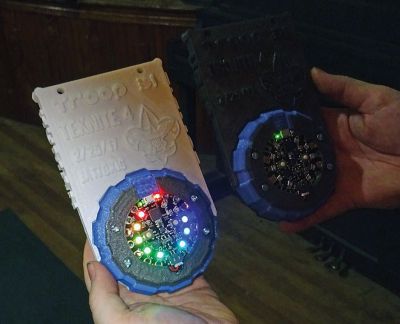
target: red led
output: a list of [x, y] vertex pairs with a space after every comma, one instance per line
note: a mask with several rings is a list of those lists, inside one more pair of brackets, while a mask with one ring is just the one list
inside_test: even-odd
[[137, 214], [139, 218], [143, 219], [145, 216], [145, 212], [143, 211], [139, 211]]
[[162, 196], [158, 193], [157, 193], [153, 195], [153, 199], [155, 200], [159, 200], [161, 197]]

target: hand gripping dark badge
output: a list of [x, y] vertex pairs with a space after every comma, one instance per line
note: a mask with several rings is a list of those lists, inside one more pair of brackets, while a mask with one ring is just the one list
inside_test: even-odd
[[335, 176], [335, 157], [326, 128], [321, 116], [318, 100], [305, 63], [302, 47], [288, 14], [263, 18], [225, 25], [187, 31], [182, 38], [186, 44], [189, 52], [189, 62], [192, 67], [199, 94], [212, 120], [221, 159], [230, 182], [244, 202], [261, 216], [276, 221], [289, 221], [299, 219], [313, 212], [324, 203], [334, 190]]

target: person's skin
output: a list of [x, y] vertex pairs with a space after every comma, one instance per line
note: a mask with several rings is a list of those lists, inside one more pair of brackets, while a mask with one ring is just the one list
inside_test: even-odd
[[101, 324], [148, 323], [163, 323], [167, 324], [186, 323], [194, 324], [199, 323], [237, 323], [235, 316], [226, 306], [221, 303], [216, 294], [210, 287], [203, 277], [197, 278], [193, 284], [183, 289], [171, 294], [165, 293], [149, 296], [131, 292], [123, 286], [118, 284], [108, 270], [100, 263], [95, 261], [95, 258], [87, 241], [84, 248], [83, 265], [85, 281], [89, 294], [89, 302], [95, 324]]
[[371, 84], [344, 76], [329, 74], [321, 70], [314, 68], [311, 73], [315, 85], [322, 94], [334, 100], [341, 109], [335, 109], [323, 108], [324, 117], [335, 148], [337, 177], [335, 192], [322, 207], [313, 214], [302, 220], [290, 223], [285, 221], [279, 225], [284, 232], [296, 232], [307, 228], [312, 225], [322, 222], [350, 209], [359, 208], [394, 208], [400, 206], [400, 92], [385, 86]]
[[[337, 176], [335, 192], [321, 208], [305, 219], [291, 223], [281, 223], [280, 228], [287, 232], [295, 232], [333, 217], [349, 209], [365, 207], [391, 208], [400, 206], [400, 92], [387, 87], [370, 84], [347, 77], [329, 74], [314, 68], [311, 73], [314, 82], [321, 93], [340, 103], [341, 109], [323, 108], [324, 117], [335, 148]], [[86, 283], [89, 293], [89, 301], [95, 323], [221, 323], [237, 323], [235, 316], [227, 307], [220, 302], [217, 296], [202, 277], [196, 279], [192, 285], [172, 294], [162, 294], [147, 296], [130, 292], [124, 287], [118, 284], [104, 266], [96, 261], [87, 242], [84, 251], [83, 265]]]

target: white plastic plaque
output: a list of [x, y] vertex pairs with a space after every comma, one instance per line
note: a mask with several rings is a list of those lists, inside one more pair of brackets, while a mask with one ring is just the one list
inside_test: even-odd
[[[96, 218], [99, 207], [99, 201], [109, 186], [114, 185], [123, 179], [127, 173], [143, 168], [151, 170], [166, 168], [183, 173], [188, 180], [200, 186], [210, 199], [214, 215], [216, 211], [200, 169], [197, 155], [193, 150], [193, 144], [182, 121], [182, 117], [176, 100], [172, 94], [168, 78], [162, 67], [160, 58], [153, 61], [90, 77], [45, 88], [36, 88], [33, 93], [33, 100], [40, 105], [40, 114], [67, 190], [72, 202], [73, 207], [77, 209], [88, 238], [92, 244], [92, 223]], [[94, 247], [94, 252], [99, 260], [98, 250]]]

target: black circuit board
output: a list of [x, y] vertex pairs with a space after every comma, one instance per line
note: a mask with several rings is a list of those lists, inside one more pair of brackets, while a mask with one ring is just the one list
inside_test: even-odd
[[125, 223], [125, 233], [128, 244], [134, 255], [142, 261], [151, 265], [158, 266], [167, 266], [173, 272], [177, 272], [183, 267], [185, 257], [192, 249], [196, 241], [198, 234], [198, 227], [197, 220], [188, 203], [178, 196], [170, 194], [160, 194], [158, 193], [144, 198], [136, 202], [135, 206], [130, 210]]
[[302, 134], [298, 134], [292, 129], [284, 129], [274, 133], [273, 137], [268, 141], [263, 151], [263, 160], [268, 184], [273, 185], [284, 191], [294, 193], [303, 199], [308, 199], [312, 190], [313, 186], [320, 181], [324, 168], [324, 159], [319, 147], [318, 138], [308, 138]]

